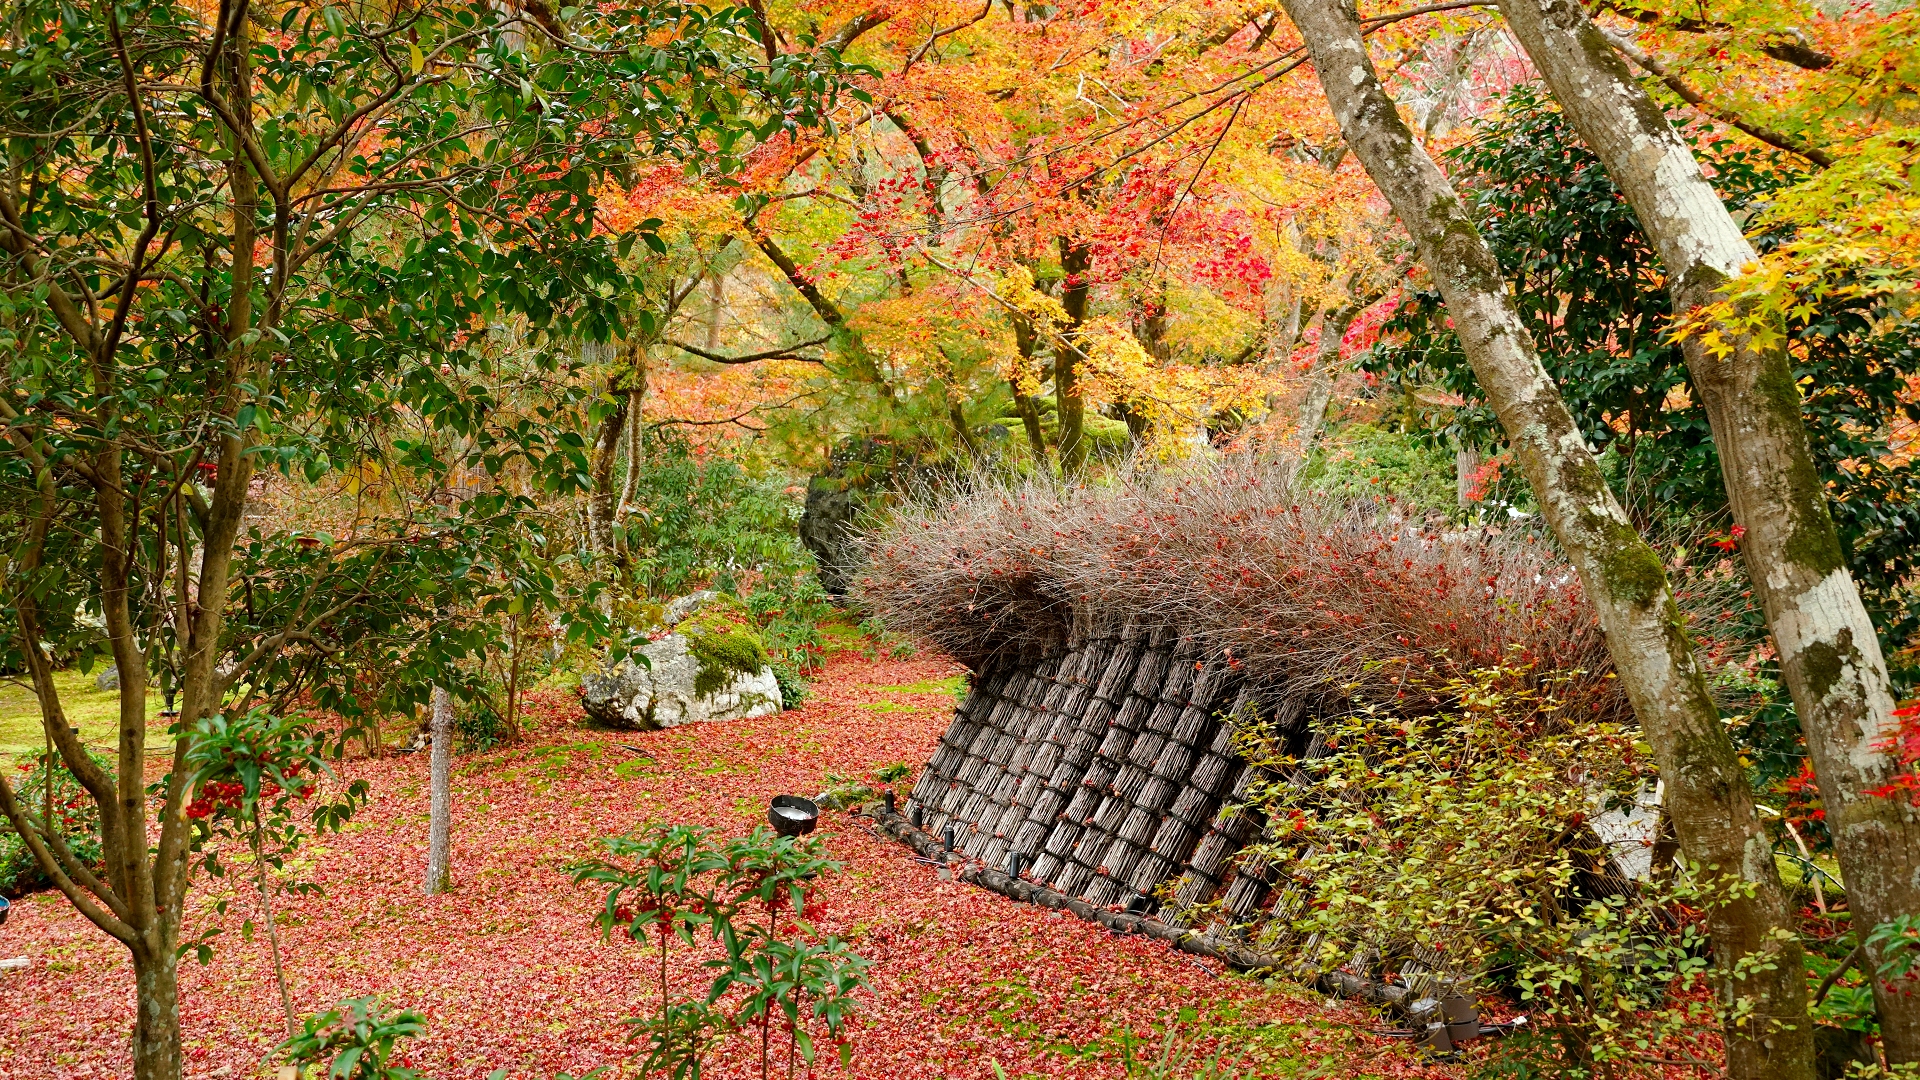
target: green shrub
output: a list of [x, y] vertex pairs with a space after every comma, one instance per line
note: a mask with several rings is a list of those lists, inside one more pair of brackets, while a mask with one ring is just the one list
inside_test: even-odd
[[507, 738], [506, 721], [501, 706], [505, 698], [504, 688], [486, 686], [472, 696], [458, 702], [455, 709], [454, 722], [458, 745], [463, 752], [478, 753], [488, 751], [501, 744]]
[[1346, 500], [1390, 497], [1417, 509], [1453, 516], [1458, 513], [1457, 488], [1452, 457], [1412, 435], [1389, 431], [1365, 424], [1354, 424], [1330, 436], [1315, 452], [1301, 476], [1308, 485]]
[[[36, 816], [44, 812], [48, 802], [48, 783], [51, 776], [51, 800], [54, 825], [67, 844], [89, 865], [98, 865], [102, 855], [97, 806], [55, 751], [51, 772], [44, 752], [19, 763], [20, 774], [14, 782], [15, 795], [21, 805]], [[42, 872], [25, 842], [4, 818], [0, 818], [0, 894], [12, 896], [49, 887], [53, 884]], [[89, 758], [102, 769], [111, 770], [112, 762], [89, 749]]]
[[783, 709], [793, 709], [799, 707], [811, 694], [811, 682], [803, 671], [791, 660], [783, 656], [772, 660], [771, 667], [781, 694]]
[[806, 678], [819, 670], [822, 653], [818, 625], [836, 612], [817, 579], [813, 558], [798, 539], [801, 502], [787, 492], [784, 479], [753, 476], [733, 460], [697, 458], [683, 436], [668, 431], [648, 433], [637, 484], [637, 504], [646, 509], [629, 520], [623, 530], [635, 587], [644, 596], [665, 599], [708, 588], [731, 595], [751, 618], [756, 633], [694, 645], [705, 669], [710, 659], [715, 665], [715, 687], [757, 655], [756, 672], [771, 662], [788, 708], [807, 697]]
[[1249, 849], [1286, 873], [1291, 899], [1276, 922], [1262, 929], [1268, 948], [1296, 951], [1308, 971], [1358, 968], [1380, 978], [1418, 974], [1470, 992], [1502, 989], [1520, 1001], [1541, 1037], [1493, 1043], [1493, 1054], [1526, 1075], [1627, 1076], [1648, 1072], [1648, 1057], [1712, 1059], [1720, 1018], [1705, 988], [1708, 964], [1704, 932], [1688, 912], [1719, 901], [1720, 884], [1668, 863], [1637, 888], [1620, 892], [1597, 884], [1590, 870], [1613, 856], [1583, 823], [1606, 807], [1635, 797], [1653, 777], [1634, 730], [1570, 714], [1547, 692], [1515, 692], [1512, 671], [1475, 671], [1447, 694], [1461, 706], [1441, 715], [1408, 718], [1369, 705], [1323, 723], [1316, 733], [1327, 753], [1311, 760], [1289, 757], [1257, 720], [1241, 728], [1244, 751], [1274, 776], [1252, 798], [1268, 817], [1270, 839]]

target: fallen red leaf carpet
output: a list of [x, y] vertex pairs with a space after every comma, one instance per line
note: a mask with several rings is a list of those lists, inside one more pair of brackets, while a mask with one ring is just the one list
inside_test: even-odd
[[[610, 1066], [610, 1076], [638, 1076], [638, 1060], [621, 1021], [657, 1007], [654, 954], [627, 940], [604, 943], [590, 922], [600, 899], [562, 870], [600, 838], [654, 822], [693, 822], [740, 834], [762, 819], [771, 795], [818, 792], [828, 771], [856, 776], [887, 762], [923, 763], [951, 715], [953, 664], [938, 660], [872, 660], [836, 655], [805, 707], [778, 716], [639, 734], [587, 729], [571, 694], [551, 693], [530, 703], [539, 725], [524, 746], [456, 759], [453, 891], [431, 898], [419, 893], [426, 841], [426, 754], [342, 762], [341, 775], [369, 780], [373, 799], [348, 830], [304, 850], [295, 871], [325, 894], [278, 898], [296, 1008], [304, 1014], [368, 993], [425, 1014], [429, 1032], [409, 1045], [405, 1062], [433, 1080], [476, 1080], [501, 1067], [513, 1079]], [[826, 887], [824, 925], [876, 961], [853, 1034], [850, 1069], [823, 1053], [816, 1076], [993, 1078], [995, 1062], [1010, 1076], [1122, 1076], [1120, 1038], [1133, 1032], [1136, 1058], [1159, 1060], [1165, 1044], [1158, 1027], [1188, 1005], [1201, 1019], [1180, 1029], [1189, 1072], [1218, 1048], [1254, 1055], [1263, 1077], [1436, 1075], [1400, 1045], [1361, 1032], [1362, 1013], [1328, 1008], [1302, 991], [1229, 974], [1143, 938], [1118, 938], [1095, 926], [948, 881], [843, 813], [827, 814], [819, 835], [847, 868]], [[28, 970], [0, 972], [0, 1080], [60, 1080], [127, 1075], [133, 985], [125, 953], [52, 892], [24, 898], [0, 933], [0, 956], [29, 956]], [[263, 940], [238, 933], [254, 893], [234, 877], [197, 883], [190, 921], [197, 932], [223, 896], [231, 905], [211, 965], [182, 961], [182, 1010], [188, 1078], [271, 1076], [270, 1051], [284, 1036], [284, 1019]], [[759, 1039], [735, 1036], [708, 1063], [715, 1080], [760, 1076]], [[690, 949], [669, 954], [674, 994], [701, 993], [709, 978]], [[778, 1038], [772, 1075], [785, 1074], [784, 1040]]]

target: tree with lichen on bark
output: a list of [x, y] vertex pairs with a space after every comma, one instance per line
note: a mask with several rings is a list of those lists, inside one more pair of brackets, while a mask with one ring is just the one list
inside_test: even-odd
[[1286, 0], [1285, 7], [1302, 36], [1346, 140], [1393, 207], [1440, 288], [1481, 387], [1498, 416], [1545, 517], [1592, 597], [1618, 674], [1659, 764], [1669, 810], [1684, 852], [1724, 902], [1708, 906], [1707, 919], [1730, 1021], [1725, 1031], [1730, 1074], [1737, 1077], [1808, 1078], [1812, 1064], [1801, 951], [1747, 781], [1706, 685], [1659, 559], [1629, 522], [1547, 371], [1496, 260], [1448, 182], [1414, 138], [1381, 84], [1365, 46], [1356, 12], [1346, 0]]
[[[1880, 637], [1846, 564], [1801, 414], [1803, 406], [1782, 317], [1752, 299], [1729, 298], [1726, 293], [1759, 259], [1726, 205], [1704, 177], [1691, 149], [1628, 70], [1620, 42], [1601, 29], [1574, 0], [1501, 0], [1502, 12], [1570, 120], [1618, 183], [1663, 262], [1690, 374], [1709, 419], [1751, 580], [1774, 635], [1780, 667], [1793, 698], [1821, 790], [1857, 933], [1920, 910], [1920, 806], [1871, 794], [1902, 772], [1894, 750], [1900, 729]], [[1874, 979], [1875, 997], [1890, 1062], [1920, 1062], [1920, 1000]], [[1887, 958], [1868, 947], [1870, 971]]]

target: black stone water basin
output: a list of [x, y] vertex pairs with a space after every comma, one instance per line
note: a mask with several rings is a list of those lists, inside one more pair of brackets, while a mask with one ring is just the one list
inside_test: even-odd
[[773, 798], [768, 814], [768, 820], [778, 834], [782, 836], [799, 836], [812, 832], [817, 825], [819, 813], [817, 805], [808, 799], [791, 795], [783, 795]]

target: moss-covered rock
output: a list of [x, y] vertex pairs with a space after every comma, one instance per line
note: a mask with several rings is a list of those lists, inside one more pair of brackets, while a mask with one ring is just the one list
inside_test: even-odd
[[599, 671], [584, 673], [579, 681], [582, 703], [589, 716], [604, 726], [643, 730], [673, 727], [684, 723], [762, 716], [781, 710], [783, 696], [764, 646], [746, 615], [729, 598], [707, 592], [662, 607], [662, 623], [644, 628], [651, 640], [638, 650], [638, 657], [605, 664]]
[[758, 634], [747, 624], [722, 611], [707, 611], [689, 618], [676, 627], [676, 632], [687, 638], [689, 650], [700, 666], [694, 684], [696, 694], [713, 694], [742, 675], [756, 675], [770, 667], [770, 659]]

